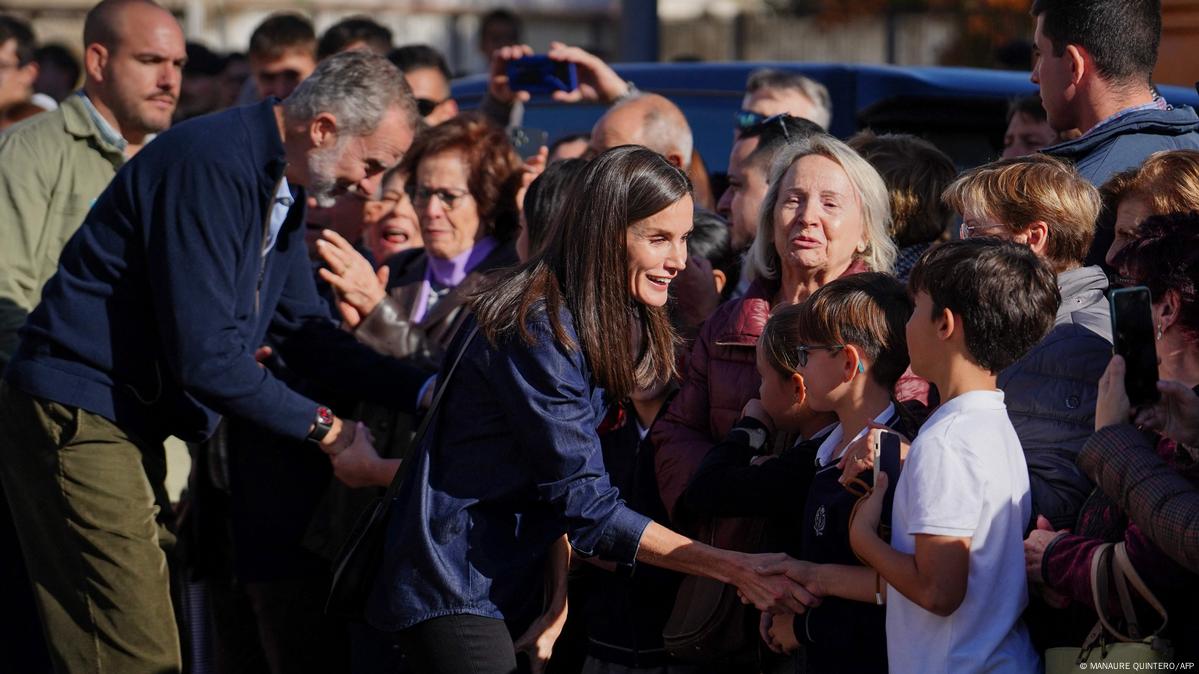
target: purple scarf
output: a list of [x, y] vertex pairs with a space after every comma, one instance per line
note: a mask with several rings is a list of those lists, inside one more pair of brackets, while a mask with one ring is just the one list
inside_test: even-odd
[[411, 321], [418, 323], [423, 320], [427, 312], [429, 296], [432, 291], [432, 284], [436, 283], [439, 287], [455, 287], [461, 284], [469, 273], [475, 269], [498, 246], [498, 242], [492, 236], [486, 236], [476, 241], [473, 247], [452, 258], [443, 259], [430, 255], [426, 252], [427, 266], [415, 307], [411, 315]]

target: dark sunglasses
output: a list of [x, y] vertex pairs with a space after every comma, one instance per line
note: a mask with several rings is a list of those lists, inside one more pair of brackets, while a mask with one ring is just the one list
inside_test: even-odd
[[420, 98], [416, 98], [415, 100], [419, 114], [423, 117], [430, 115], [438, 106], [445, 102], [449, 98], [439, 101], [435, 101], [430, 99]]
[[745, 110], [740, 110], [735, 117], [737, 124], [737, 130], [743, 132], [756, 126], [763, 125], [778, 124], [786, 141], [790, 141], [789, 130], [787, 126], [787, 120], [793, 117], [789, 113], [779, 113], [768, 117], [760, 114]]

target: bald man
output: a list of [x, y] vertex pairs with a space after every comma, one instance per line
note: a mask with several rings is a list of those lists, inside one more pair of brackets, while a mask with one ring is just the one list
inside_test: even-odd
[[673, 165], [685, 171], [690, 167], [692, 158], [693, 140], [689, 124], [679, 107], [661, 95], [649, 93], [640, 93], [625, 99], [613, 106], [598, 120], [593, 128], [590, 143], [591, 153], [598, 154], [613, 147], [630, 144], [641, 145], [661, 154]]
[[67, 97], [59, 108], [11, 127], [0, 139], [0, 371], [16, 347], [16, 333], [27, 313], [38, 303], [43, 285], [55, 271], [60, 251], [81, 223], [84, 216], [123, 163], [155, 135], [169, 126], [178, 98], [186, 52], [183, 32], [171, 13], [149, 0], [105, 0], [89, 11], [84, 25], [85, 77], [82, 91]]

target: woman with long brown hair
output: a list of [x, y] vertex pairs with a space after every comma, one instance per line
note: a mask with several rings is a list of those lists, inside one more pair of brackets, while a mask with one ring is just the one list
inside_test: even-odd
[[542, 252], [497, 280], [472, 301], [472, 314], [480, 330], [464, 329], [449, 350], [463, 352], [422, 442], [414, 450], [403, 486], [394, 502], [384, 562], [367, 607], [367, 618], [376, 628], [395, 632], [416, 672], [516, 672], [512, 635], [520, 633], [541, 610], [544, 561], [551, 543], [565, 533], [577, 552], [627, 566], [640, 561], [733, 583], [745, 598], [767, 611], [785, 605], [800, 611], [811, 596], [787, 580], [758, 576], [751, 556], [707, 547], [678, 535], [626, 508], [605, 472], [596, 430], [607, 400], [619, 399], [672, 375], [674, 336], [664, 311], [669, 284], [685, 264], [693, 207], [688, 178], [658, 155], [641, 147], [625, 146], [606, 151], [585, 169], [564, 210], [565, 216]]

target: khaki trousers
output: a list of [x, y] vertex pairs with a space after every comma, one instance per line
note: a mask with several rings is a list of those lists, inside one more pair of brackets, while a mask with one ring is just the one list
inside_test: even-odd
[[137, 441], [105, 418], [79, 409], [39, 399], [0, 383], [0, 477], [8, 499], [56, 672], [82, 673], [159, 674], [181, 672], [180, 642], [171, 603], [167, 562], [162, 546], [173, 544], [173, 538], [158, 522], [161, 513], [170, 513], [164, 482], [166, 470], [165, 452], [161, 444]]

